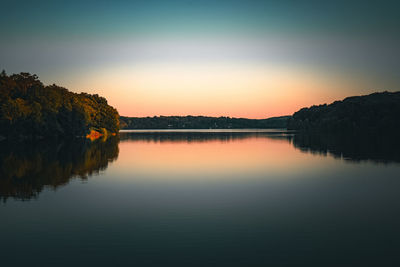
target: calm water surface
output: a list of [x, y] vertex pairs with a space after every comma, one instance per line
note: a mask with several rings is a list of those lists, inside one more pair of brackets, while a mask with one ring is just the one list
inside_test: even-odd
[[44, 142], [17, 144], [1, 141], [0, 160], [0, 266], [331, 266], [400, 266], [400, 147], [398, 141], [356, 138], [340, 138], [299, 135], [279, 130], [159, 131], [123, 131], [119, 137], [97, 142], [48, 140]]

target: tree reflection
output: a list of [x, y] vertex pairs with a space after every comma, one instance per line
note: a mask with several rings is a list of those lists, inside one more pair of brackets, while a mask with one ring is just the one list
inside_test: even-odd
[[25, 200], [37, 197], [42, 190], [47, 187], [54, 189], [66, 184], [73, 178], [88, 179], [89, 176], [94, 175], [107, 168], [108, 163], [117, 159], [119, 152], [118, 144], [120, 140], [128, 142], [133, 141], [158, 142], [188, 142], [208, 142], [212, 141], [231, 142], [252, 138], [280, 139], [287, 142], [303, 152], [316, 154], [324, 156], [328, 155], [356, 162], [366, 160], [388, 163], [393, 162], [400, 163], [400, 139], [393, 136], [342, 135], [333, 135], [312, 133], [299, 133], [295, 134], [276, 131], [278, 132], [148, 132], [122, 133], [118, 136], [103, 140], [92, 141], [86, 140], [71, 140], [67, 141], [45, 140], [35, 142], [13, 143], [2, 141], [0, 153], [0, 198], [5, 201], [9, 198]]
[[400, 162], [400, 140], [395, 134], [389, 133], [384, 135], [354, 134], [349, 133], [343, 134], [329, 134], [317, 132], [299, 132], [297, 133], [281, 131], [271, 132], [179, 132], [156, 132], [126, 132], [120, 134], [121, 141], [127, 141], [168, 142], [203, 142], [216, 141], [227, 142], [250, 138], [262, 138], [286, 140], [302, 152], [316, 154], [324, 156], [330, 155], [336, 158], [343, 158], [350, 161], [356, 162], [366, 160], [385, 163], [396, 162]]
[[361, 135], [345, 134], [333, 134], [311, 133], [299, 133], [293, 136], [293, 146], [304, 152], [311, 153], [316, 153], [322, 155], [326, 155], [330, 154], [336, 158], [341, 158], [354, 162], [366, 160], [370, 160], [376, 162], [388, 163], [393, 162], [400, 162], [400, 139], [393, 134], [381, 135], [371, 135], [365, 134]]
[[5, 201], [10, 197], [17, 199], [26, 200], [36, 197], [46, 186], [55, 189], [60, 186], [67, 184], [72, 178], [78, 177], [84, 180], [90, 176], [98, 173], [102, 170], [107, 169], [108, 163], [117, 159], [119, 151], [118, 147], [119, 137], [113, 137], [106, 140], [98, 140], [93, 142], [86, 140], [71, 140], [67, 141], [51, 140], [45, 140], [36, 142], [10, 143], [2, 142], [0, 153], [0, 197]]
[[162, 142], [185, 142], [189, 143], [194, 142], [203, 142], [216, 141], [227, 142], [235, 140], [245, 139], [250, 138], [263, 138], [286, 139], [290, 139], [291, 135], [292, 134], [288, 134], [284, 131], [258, 132], [211, 132], [204, 131], [202, 132], [121, 132], [120, 135], [121, 141], [131, 140], [132, 141]]

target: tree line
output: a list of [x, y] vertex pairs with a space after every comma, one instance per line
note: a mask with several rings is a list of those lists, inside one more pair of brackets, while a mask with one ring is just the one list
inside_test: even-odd
[[106, 99], [96, 94], [79, 93], [74, 93], [62, 87], [55, 85], [44, 86], [37, 76], [26, 73], [7, 75], [4, 70], [0, 75], [0, 136], [9, 137], [33, 137], [66, 136], [72, 137], [81, 136], [85, 136], [93, 130], [103, 134], [108, 133], [117, 133], [119, 130], [119, 115], [116, 109], [109, 105]]
[[400, 129], [400, 92], [383, 92], [362, 96], [355, 96], [346, 98], [341, 101], [336, 101], [329, 105], [325, 104], [302, 109], [294, 113], [292, 117], [288, 119], [288, 128], [293, 130], [322, 132], [335, 134], [340, 133], [367, 133], [371, 135], [382, 134], [386, 135], [391, 134], [397, 134]]
[[276, 117], [265, 119], [248, 119], [242, 118], [220, 117], [192, 116], [165, 116], [143, 117], [126, 117], [120, 116], [120, 123], [121, 129], [227, 129], [250, 128], [286, 128], [288, 116]]

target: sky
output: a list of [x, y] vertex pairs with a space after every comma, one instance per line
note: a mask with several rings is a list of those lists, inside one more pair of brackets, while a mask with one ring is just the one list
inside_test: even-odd
[[263, 118], [291, 114], [302, 107], [333, 102], [349, 96], [367, 94], [378, 91], [400, 91], [400, 5], [394, 1], [289, 1], [222, 0], [184, 1], [176, 0], [152, 1], [32, 1], [2, 0], [0, 4], [2, 12], [0, 19], [0, 69], [5, 69], [7, 73], [29, 72], [37, 75], [46, 84], [57, 84], [75, 92], [85, 92], [102, 95], [124, 116], [194, 115]]

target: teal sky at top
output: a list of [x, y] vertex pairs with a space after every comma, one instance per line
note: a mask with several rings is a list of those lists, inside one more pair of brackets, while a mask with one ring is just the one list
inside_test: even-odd
[[229, 35], [251, 34], [260, 35], [271, 33], [290, 34], [326, 34], [389, 37], [399, 33], [398, 16], [399, 7], [396, 2], [378, 1], [265, 1], [237, 0], [223, 1], [219, 0], [187, 1], [156, 1], [152, 0], [140, 1], [31, 1], [5, 0], [2, 5], [2, 15], [0, 19], [3, 28], [2, 33], [19, 39], [41, 37], [69, 39], [67, 38], [90, 38], [123, 37], [141, 35], [185, 35], [192, 36], [197, 34], [212, 35], [224, 34]]

